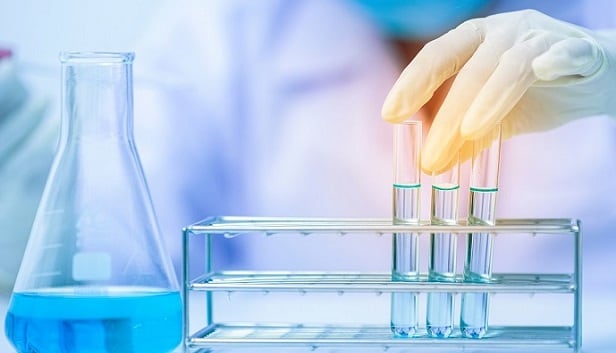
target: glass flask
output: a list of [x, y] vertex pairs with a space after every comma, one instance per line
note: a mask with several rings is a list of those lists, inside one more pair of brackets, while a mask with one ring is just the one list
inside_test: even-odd
[[179, 287], [170, 259], [162, 246], [156, 218], [133, 138], [132, 53], [72, 53], [61, 53], [62, 73], [62, 126], [60, 142], [36, 216], [11, 299], [5, 322], [6, 334], [18, 352], [115, 353], [165, 353], [173, 351], [179, 344], [182, 336], [181, 301]]

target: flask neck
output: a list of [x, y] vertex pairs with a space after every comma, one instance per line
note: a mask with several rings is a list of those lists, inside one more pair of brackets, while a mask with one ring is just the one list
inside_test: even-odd
[[69, 142], [96, 139], [116, 139], [129, 141], [133, 139], [132, 126], [133, 103], [132, 90], [132, 62], [106, 62], [102, 61], [90, 62], [74, 61], [63, 62], [63, 78], [62, 141]]

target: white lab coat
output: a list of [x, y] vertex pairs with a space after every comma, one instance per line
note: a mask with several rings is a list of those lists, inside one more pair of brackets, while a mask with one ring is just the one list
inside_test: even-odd
[[16, 72], [13, 59], [0, 60], [0, 207], [0, 294], [9, 293], [12, 289], [26, 244], [32, 221], [36, 211], [53, 155], [53, 147], [56, 141], [56, 131], [54, 122], [44, 114], [49, 103], [45, 98], [29, 94], [23, 82]]
[[[402, 67], [377, 31], [364, 17], [342, 1], [191, 1], [163, 9], [138, 52], [135, 66], [138, 86], [136, 101], [136, 126], [137, 142], [169, 249], [179, 267], [180, 227], [211, 215], [355, 217], [389, 217], [391, 210], [392, 152], [391, 127], [380, 119], [380, 106]], [[578, 121], [549, 132], [517, 137], [504, 143], [498, 211], [498, 217], [578, 217], [584, 221], [586, 255], [595, 263], [608, 262], [616, 246], [609, 233], [616, 220], [616, 160], [610, 156], [616, 149], [616, 124], [613, 119], [599, 117]], [[270, 248], [263, 240], [227, 240], [218, 245], [215, 256], [227, 266], [239, 268], [389, 270], [390, 240], [376, 237], [349, 238], [342, 240], [281, 240]], [[562, 261], [554, 253], [568, 251], [558, 245], [525, 247], [519, 245], [496, 249], [496, 256], [514, 258], [518, 267], [522, 256], [529, 267]], [[576, 23], [566, 14], [588, 15], [582, 2], [575, 2], [572, 9], [563, 6], [563, 18]], [[422, 214], [427, 217], [429, 209], [428, 187], [423, 189]], [[461, 192], [461, 208], [464, 212], [468, 193]], [[588, 272], [585, 279], [599, 282], [601, 278]], [[504, 4], [494, 10], [510, 10]]]
[[[381, 104], [399, 72], [399, 66], [375, 29], [338, 2], [328, 1], [212, 1], [192, 2], [162, 11], [163, 18], [148, 36], [135, 61], [136, 76], [157, 73], [146, 92], [136, 92], [136, 139], [168, 245], [178, 262], [179, 232], [182, 226], [211, 215], [387, 217], [390, 213], [391, 175], [391, 127], [379, 118]], [[259, 252], [255, 243], [248, 249], [237, 246], [218, 256], [251, 264]], [[277, 261], [292, 260], [306, 248], [286, 251], [276, 256]], [[358, 252], [356, 256], [368, 257], [373, 251], [367, 248]], [[323, 256], [324, 261], [339, 261], [333, 256]]]

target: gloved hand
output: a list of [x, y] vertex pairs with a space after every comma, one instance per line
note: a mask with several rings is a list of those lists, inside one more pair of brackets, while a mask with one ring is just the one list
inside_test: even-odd
[[616, 32], [594, 32], [550, 17], [534, 10], [525, 10], [469, 20], [425, 46], [403, 72], [385, 100], [382, 112], [383, 118], [390, 122], [400, 122], [415, 114], [430, 98], [443, 82], [452, 76], [457, 75], [430, 128], [422, 153], [422, 168], [426, 171], [443, 171], [461, 149], [462, 159], [470, 157], [464, 142], [479, 138], [490, 130], [497, 122], [502, 121], [503, 138], [517, 134], [551, 129], [577, 118], [601, 114], [616, 116]]

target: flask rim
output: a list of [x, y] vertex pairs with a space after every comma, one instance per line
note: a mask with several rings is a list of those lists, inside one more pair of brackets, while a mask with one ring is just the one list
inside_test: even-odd
[[133, 52], [114, 52], [92, 51], [85, 52], [75, 51], [69, 51], [65, 52], [61, 52], [59, 57], [62, 64], [129, 64], [133, 62], [135, 56]]

